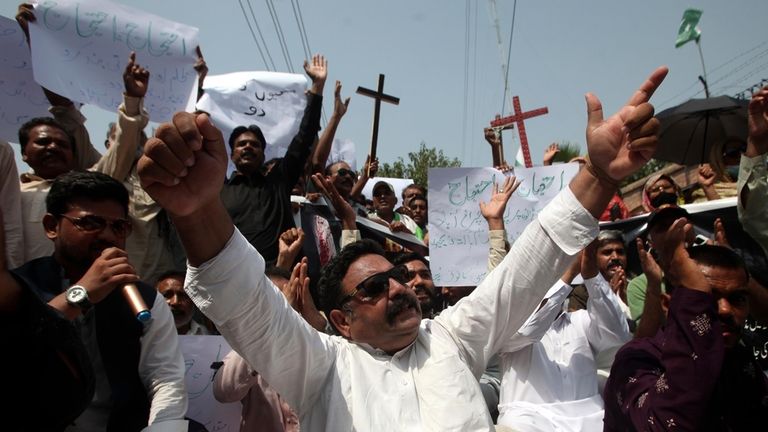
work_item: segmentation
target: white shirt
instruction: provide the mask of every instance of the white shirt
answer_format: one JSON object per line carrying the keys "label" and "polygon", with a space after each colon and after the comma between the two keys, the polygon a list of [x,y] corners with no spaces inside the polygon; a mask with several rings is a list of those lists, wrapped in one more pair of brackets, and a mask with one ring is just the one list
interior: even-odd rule
{"label": "white shirt", "polygon": [[530,431],[602,431],[603,403],[598,388],[595,359],[595,355],[602,351],[621,346],[631,338],[626,318],[620,306],[620,299],[612,291],[608,282],[599,273],[596,277],[583,281],[589,294],[586,310],[558,314],[562,309],[563,301],[570,290],[569,286],[560,281],[550,290],[551,295],[545,306],[533,314],[520,333],[525,335],[529,344],[519,347],[515,352],[506,352],[501,355],[502,377],[499,424],[521,430]]}
{"label": "white shirt", "polygon": [[302,426],[307,430],[350,431],[487,431],[494,428],[477,381],[490,357],[502,350],[542,299],[545,291],[537,287],[551,285],[570,263],[569,256],[584,248],[597,233],[597,222],[577,201],[570,189],[566,189],[551,202],[526,229],[504,261],[468,296],[433,319],[422,321],[416,341],[393,356],[365,345],[315,331],[288,304],[281,293],[264,275],[264,260],[237,230],[219,255],[198,267],[189,266],[185,288],[200,310],[211,319],[233,348],[268,381],[299,414]]}

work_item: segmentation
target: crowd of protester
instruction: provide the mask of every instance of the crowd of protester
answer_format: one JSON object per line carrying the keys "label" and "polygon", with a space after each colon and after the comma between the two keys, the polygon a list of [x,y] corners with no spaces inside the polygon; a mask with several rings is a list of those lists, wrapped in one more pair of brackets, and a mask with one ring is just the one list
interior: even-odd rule
{"label": "crowd of protester", "polygon": [[[663,66],[652,73],[617,114],[604,118],[598,98],[588,94],[587,152],[574,179],[510,245],[504,223],[506,205],[520,184],[513,175],[493,187],[490,199],[479,209],[488,226],[488,275],[476,286],[439,286],[429,270],[428,190],[414,183],[401,190],[401,207],[393,184],[377,180],[368,198],[361,191],[378,170],[378,161],[369,157],[358,173],[351,161],[328,160],[336,131],[350,105],[336,81],[332,116],[321,131],[320,118],[329,65],[319,54],[303,63],[311,82],[301,123],[284,155],[265,163],[266,136],[258,125],[242,125],[224,137],[204,112],[178,113],[148,138],[144,131],[150,119],[143,105],[153,71],[143,68],[134,52],[123,69],[124,95],[115,123],[105,126],[107,151],[102,155],[92,145],[77,103],[45,89],[52,117],[30,119],[19,129],[18,149],[1,142],[0,314],[9,335],[3,360],[12,396],[5,418],[7,430],[128,431],[214,430],[189,417],[184,363],[177,335],[222,335],[233,348],[218,368],[211,386],[217,401],[242,403],[241,430],[458,430],[570,431],[679,430],[750,431],[768,426],[768,383],[763,345],[753,330],[768,327],[768,280],[751,265],[768,253],[768,86],[755,94],[748,105],[747,144],[729,141],[716,148],[717,157],[698,170],[701,200],[737,196],[738,228],[716,219],[710,239],[697,236],[679,186],[669,174],[649,175],[641,194],[647,222],[638,235],[597,224],[630,217],[617,186],[651,159],[658,142],[659,124],[649,100],[668,72]],[[762,248],[763,256],[746,257],[729,243],[727,232],[739,228]],[[35,18],[31,5],[20,5],[17,19],[23,29]],[[152,320],[142,324],[127,297],[145,304]],[[32,170],[20,174],[12,159],[17,150]],[[499,136],[486,129],[485,136],[494,150],[501,145]],[[200,94],[207,69],[199,49]],[[559,148],[547,147],[543,164],[550,165]],[[362,218],[382,225],[379,230],[362,230]],[[634,271],[627,261],[635,252],[640,264]],[[506,165],[493,150],[495,166]],[[228,159],[236,169],[226,177]]]}

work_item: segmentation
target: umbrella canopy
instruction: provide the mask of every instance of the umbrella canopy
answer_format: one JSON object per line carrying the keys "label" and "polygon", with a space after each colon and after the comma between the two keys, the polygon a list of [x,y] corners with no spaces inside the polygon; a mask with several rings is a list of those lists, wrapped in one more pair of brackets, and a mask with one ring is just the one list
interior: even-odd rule
{"label": "umbrella canopy", "polygon": [[747,109],[748,101],[725,96],[720,96],[704,99],[692,99],[675,107],[670,108],[658,113],[657,118],[661,121],[660,140],[654,158],[689,166],[708,162],[711,150],[714,145],[732,139],[740,140],[746,142],[747,134]]}

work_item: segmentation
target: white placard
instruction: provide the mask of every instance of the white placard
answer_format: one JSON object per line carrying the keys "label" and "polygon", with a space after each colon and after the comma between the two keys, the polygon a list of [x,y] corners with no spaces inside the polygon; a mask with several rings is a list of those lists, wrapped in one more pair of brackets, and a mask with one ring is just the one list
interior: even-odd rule
{"label": "white placard", "polygon": [[[488,226],[480,211],[479,201],[489,202],[494,183],[502,184],[506,175],[493,168],[435,168],[429,170],[429,217],[430,265],[436,286],[473,286],[481,282],[487,273],[488,251]],[[528,168],[515,168],[513,174],[523,182],[508,202],[504,216],[507,239],[513,244],[525,228],[557,193],[568,185],[571,179],[578,171],[578,163]]]}
{"label": "white placard", "polygon": [[326,165],[329,166],[335,163],[343,161],[347,163],[353,171],[357,171],[355,144],[349,139],[334,138],[329,156]]}
{"label": "white placard", "polygon": [[212,388],[215,370],[211,368],[212,363],[221,361],[232,350],[222,336],[179,336],[179,345],[183,355],[185,364],[185,380],[189,401],[187,416],[203,424],[208,431],[239,431],[242,408],[241,402],[229,403],[219,403],[213,395]]}
{"label": "white placard", "polygon": [[116,112],[123,98],[124,86],[122,76],[131,51],[136,51],[136,62],[150,71],[149,89],[143,103],[153,122],[169,121],[175,112],[190,109],[196,99],[197,75],[193,67],[196,60],[196,53],[198,29],[168,20],[124,5],[104,0],[46,0],[38,3],[35,8],[36,22],[29,24],[32,50],[32,58],[35,80],[45,87],[74,101],[95,105],[106,110]]}
{"label": "white placard", "polygon": [[375,177],[368,180],[362,192],[366,199],[372,199],[373,187],[379,181],[385,181],[393,186],[397,200],[395,207],[396,208],[402,205],[402,192],[408,185],[413,184],[413,179],[405,179],[381,177]]}
{"label": "white placard", "polygon": [[30,53],[23,31],[15,20],[0,16],[0,140],[12,142],[18,141],[18,130],[22,124],[35,117],[51,116],[47,110],[49,104],[40,86],[34,81]]}
{"label": "white placard", "polygon": [[[298,133],[306,102],[305,92],[308,81],[304,75],[273,72],[239,72],[205,77],[204,94],[195,107],[210,114],[213,122],[222,132],[226,143],[231,133],[236,127],[254,124],[259,126],[266,140],[265,161],[277,157],[283,157],[293,137]],[[230,172],[234,169],[230,160]]]}

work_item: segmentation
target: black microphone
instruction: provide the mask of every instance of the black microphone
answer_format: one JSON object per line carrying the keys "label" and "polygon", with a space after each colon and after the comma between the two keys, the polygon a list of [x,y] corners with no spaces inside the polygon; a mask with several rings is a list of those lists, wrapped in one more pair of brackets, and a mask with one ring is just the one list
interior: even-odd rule
{"label": "black microphone", "polygon": [[143,323],[148,322],[151,318],[151,313],[145,303],[139,292],[138,288],[134,283],[130,283],[123,286],[122,293],[125,299],[128,303],[137,320]]}

